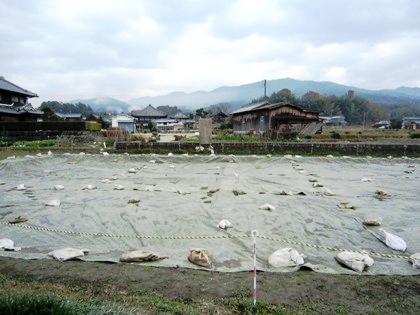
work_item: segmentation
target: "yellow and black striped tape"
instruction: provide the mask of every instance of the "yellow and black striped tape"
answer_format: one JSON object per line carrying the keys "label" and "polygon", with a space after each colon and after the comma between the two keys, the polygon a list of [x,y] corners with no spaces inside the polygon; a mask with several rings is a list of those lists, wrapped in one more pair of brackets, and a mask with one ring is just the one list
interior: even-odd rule
{"label": "yellow and black striped tape", "polygon": [[[95,232],[83,232],[35,226],[24,224],[13,224],[6,222],[0,221],[0,224],[12,227],[16,227],[40,231],[73,235],[82,236],[100,237],[119,238],[153,239],[162,240],[186,240],[209,239],[226,239],[249,238],[255,237],[253,235],[226,235],[204,236],[161,236],[139,235],[130,235]],[[288,240],[279,239],[275,238],[258,235],[256,237],[265,240],[279,242],[293,245],[329,250],[329,251],[342,252],[347,251],[356,253],[367,253],[362,251],[348,250],[339,248],[320,245]],[[408,260],[410,256],[403,255],[387,254],[372,252],[368,252],[367,254],[371,256],[386,258],[395,258]]]}

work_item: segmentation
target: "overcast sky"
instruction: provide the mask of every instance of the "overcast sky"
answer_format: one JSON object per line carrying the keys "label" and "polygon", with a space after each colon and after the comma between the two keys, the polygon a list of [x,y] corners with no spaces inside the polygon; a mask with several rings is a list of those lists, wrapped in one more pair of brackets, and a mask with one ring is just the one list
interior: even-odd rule
{"label": "overcast sky", "polygon": [[39,99],[31,99],[32,104],[38,106],[44,101],[51,100],[66,101],[106,96],[126,101],[136,97],[162,95],[174,91],[193,92],[199,90],[209,91],[222,86],[234,86],[268,79],[291,78],[302,80],[329,81],[369,89],[395,88],[401,86],[420,87],[420,0],[284,0],[57,0],[0,0],[0,74],[10,81],[39,95]]}

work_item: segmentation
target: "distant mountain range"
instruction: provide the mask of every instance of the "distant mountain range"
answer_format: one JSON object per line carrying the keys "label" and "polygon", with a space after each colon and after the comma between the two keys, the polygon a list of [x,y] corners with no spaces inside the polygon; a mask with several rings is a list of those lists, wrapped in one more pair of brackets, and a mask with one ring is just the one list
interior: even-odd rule
{"label": "distant mountain range", "polygon": [[[176,106],[186,112],[194,111],[199,108],[205,108],[212,105],[222,103],[230,103],[232,110],[242,106],[264,95],[264,81],[260,81],[238,86],[230,86],[220,87],[211,91],[197,91],[192,93],[174,92],[166,95],[150,97],[150,96],[135,98],[127,102],[120,101],[112,98],[104,97],[86,100],[75,100],[70,103],[80,102],[91,106],[94,111],[114,111],[127,113],[135,109],[141,109],[150,104],[155,107],[163,105]],[[409,104],[420,105],[420,88],[416,87],[400,87],[396,89],[371,90],[338,84],[332,82],[304,81],[287,78],[286,79],[266,80],[266,86],[267,96],[284,88],[289,89],[295,96],[300,97],[309,91],[314,91],[324,95],[329,95],[333,94],[339,96],[346,94],[349,90],[353,90],[355,94],[366,98],[371,101],[388,105],[397,104]]]}

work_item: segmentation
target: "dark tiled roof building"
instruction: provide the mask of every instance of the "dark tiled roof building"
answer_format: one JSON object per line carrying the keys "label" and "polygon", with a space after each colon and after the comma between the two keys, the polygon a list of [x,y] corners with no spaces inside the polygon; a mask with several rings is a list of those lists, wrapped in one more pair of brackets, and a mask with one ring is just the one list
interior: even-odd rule
{"label": "dark tiled roof building", "polygon": [[141,124],[146,124],[152,121],[157,119],[166,118],[167,116],[168,115],[156,109],[152,106],[149,104],[147,107],[141,110],[135,110],[131,112],[131,116],[135,117],[138,123]]}
{"label": "dark tiled roof building", "polygon": [[41,117],[43,113],[35,109],[32,105],[28,103],[28,99],[34,97],[38,97],[38,95],[32,92],[22,88],[14,83],[7,81],[4,77],[0,76],[0,121],[19,121],[36,120]]}

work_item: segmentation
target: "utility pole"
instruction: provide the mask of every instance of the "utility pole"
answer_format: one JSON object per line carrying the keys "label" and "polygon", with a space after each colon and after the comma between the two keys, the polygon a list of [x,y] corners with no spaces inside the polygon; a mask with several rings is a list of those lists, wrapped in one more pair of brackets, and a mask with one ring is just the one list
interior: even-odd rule
{"label": "utility pole", "polygon": [[267,96],[266,95],[266,80],[264,80],[264,100]]}

